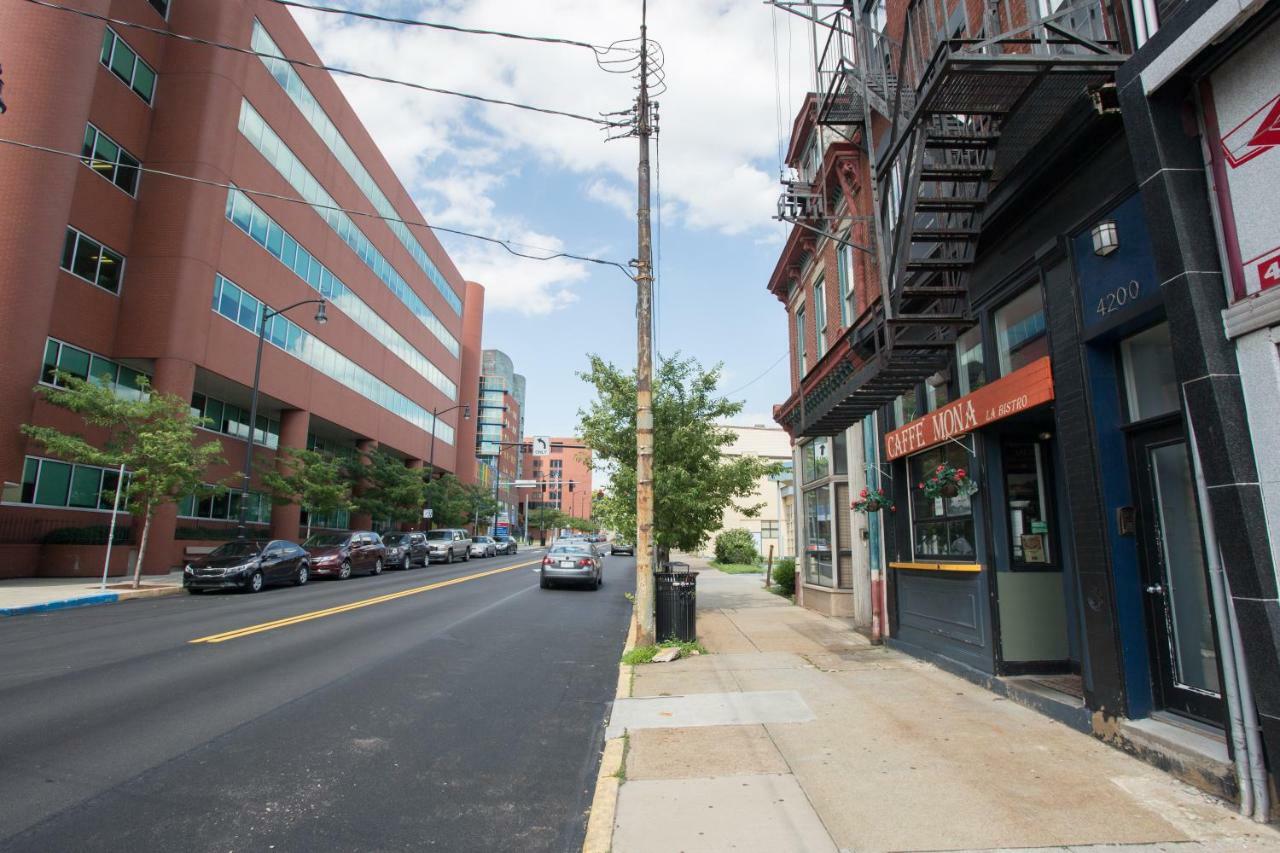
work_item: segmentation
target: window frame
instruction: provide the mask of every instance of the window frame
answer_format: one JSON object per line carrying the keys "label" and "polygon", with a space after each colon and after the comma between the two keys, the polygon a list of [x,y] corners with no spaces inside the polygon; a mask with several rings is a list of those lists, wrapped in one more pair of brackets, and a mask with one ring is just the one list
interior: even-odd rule
{"label": "window frame", "polygon": [[[106,26],[103,43],[100,49],[100,64],[138,96],[149,107],[153,106],[159,82],[159,76],[155,69],[141,57],[139,53],[111,27]],[[114,69],[115,54],[121,44],[134,57],[129,80],[125,80],[121,74]],[[150,95],[145,95],[136,87],[137,69],[140,62],[150,73],[152,81]],[[106,51],[106,40],[109,35],[112,41],[110,51]]]}
{"label": "window frame", "polygon": [[[1047,308],[1042,283],[1037,279],[1017,291],[990,310],[992,336],[996,352],[995,366],[999,372],[995,379],[1007,376],[1026,365],[1015,368],[1013,364],[1013,357],[1016,352],[1032,342],[1044,338],[1047,352],[1049,345],[1047,319]],[[1040,303],[1041,331],[1034,335],[1026,337],[1019,341],[1016,349],[1005,349],[1005,338],[1009,329],[1017,326],[1007,326],[1002,334],[1000,313],[1007,310],[1019,300],[1032,293],[1038,294]]]}
{"label": "window frame", "polygon": [[806,303],[802,300],[797,306],[794,313],[794,317],[797,340],[796,352],[799,375],[802,380],[808,370],[806,346],[806,334],[805,315]]}
{"label": "window frame", "polygon": [[[963,453],[963,468],[972,468],[974,457],[973,436],[969,435],[955,440],[961,447],[948,441],[907,457],[908,486],[910,493],[908,504],[908,527],[910,535],[910,551],[913,560],[923,562],[949,562],[976,563],[978,558],[978,539],[980,532],[974,507],[974,496],[968,496],[968,512],[951,513],[950,503],[961,498],[937,498],[933,501],[942,501],[942,513],[924,519],[920,518],[918,502],[924,500],[917,485],[925,479],[925,458],[941,451],[943,460],[955,464],[952,454]],[[969,522],[971,554],[959,555],[920,551],[917,546],[917,527],[926,524],[945,524],[964,523],[965,519]],[[916,471],[917,463],[922,467]]]}
{"label": "window frame", "polygon": [[[87,122],[81,162],[85,167],[113,185],[130,197],[136,199],[142,175],[141,161],[135,157],[122,145],[91,122]],[[98,141],[102,139],[117,147],[117,155],[114,161],[99,157],[97,153]],[[128,189],[116,179],[124,170],[133,170],[133,190]],[[99,162],[112,164],[113,177],[109,177],[103,170],[94,167]],[[131,166],[120,161],[124,156],[133,161]],[[89,142],[90,133],[93,133],[93,143]]]}
{"label": "window frame", "polygon": [[[24,455],[23,473],[19,488],[19,499],[15,501],[3,501],[3,505],[12,506],[41,507],[83,512],[112,512],[114,497],[110,502],[104,498],[107,478],[117,478],[118,469],[70,462],[50,457]],[[66,486],[64,490],[62,503],[43,503],[37,501],[42,474],[46,464],[64,466],[68,469]],[[98,485],[96,506],[90,507],[72,505],[71,501],[77,475],[82,470],[97,472]],[[34,470],[31,481],[31,500],[23,500],[28,481],[28,471],[34,463]],[[127,488],[131,472],[126,470],[123,488]],[[115,487],[114,483],[109,489],[114,493]]]}
{"label": "window frame", "polygon": [[[167,22],[169,13],[172,6],[172,0],[148,0],[149,5]],[[158,3],[163,4],[163,10],[159,9]]]}
{"label": "window frame", "polygon": [[821,360],[828,350],[827,343],[826,328],[827,322],[825,296],[826,284],[824,275],[820,273],[816,278],[813,285],[813,301],[815,308],[815,326],[817,351],[816,356],[817,360]]}
{"label": "window frame", "polygon": [[[64,246],[63,257],[60,261],[60,269],[118,298],[122,289],[127,259],[124,255],[80,230],[68,224],[64,238]],[[98,246],[99,253],[95,270],[95,279],[102,279],[103,253],[107,252],[119,259],[119,270],[116,280],[116,290],[105,286],[98,281],[86,278],[74,269],[82,240],[86,240]],[[76,237],[70,255],[69,267],[63,263],[67,258],[66,241],[73,233]]]}

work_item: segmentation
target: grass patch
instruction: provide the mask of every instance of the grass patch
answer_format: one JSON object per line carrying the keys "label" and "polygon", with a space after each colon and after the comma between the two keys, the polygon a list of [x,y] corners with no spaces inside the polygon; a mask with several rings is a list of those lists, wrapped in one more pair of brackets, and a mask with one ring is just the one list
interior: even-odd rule
{"label": "grass patch", "polygon": [[715,561],[711,561],[710,566],[722,572],[732,574],[756,574],[763,573],[764,567],[758,564],[728,563],[722,563]]}
{"label": "grass patch", "polygon": [[663,648],[676,647],[680,649],[682,657],[689,657],[694,650],[701,654],[707,654],[705,648],[697,641],[687,643],[673,640],[669,640],[655,645],[638,646],[625,653],[620,661],[624,664],[633,665],[650,663],[655,655]]}
{"label": "grass patch", "polygon": [[627,777],[626,770],[626,764],[629,751],[629,732],[624,732],[623,739],[623,753],[619,768],[612,775],[621,781],[625,782]]}
{"label": "grass patch", "polygon": [[769,587],[768,591],[775,595],[785,598],[792,603],[795,604],[795,594],[787,592],[775,584]]}

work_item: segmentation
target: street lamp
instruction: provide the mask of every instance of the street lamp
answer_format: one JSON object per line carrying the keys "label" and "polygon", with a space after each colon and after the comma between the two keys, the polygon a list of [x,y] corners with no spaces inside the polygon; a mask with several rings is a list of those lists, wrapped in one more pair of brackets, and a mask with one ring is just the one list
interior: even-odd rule
{"label": "street lamp", "polygon": [[470,405],[467,403],[462,403],[445,410],[439,411],[433,408],[432,413],[433,417],[429,458],[428,463],[433,477],[434,475],[434,454],[436,438],[436,423],[439,417],[462,407],[464,420],[469,420],[471,415]]}
{"label": "street lamp", "polygon": [[247,538],[246,516],[250,490],[253,456],[253,439],[255,430],[258,405],[260,374],[264,341],[268,321],[276,316],[305,304],[318,304],[315,318],[316,324],[323,325],[327,322],[326,307],[326,300],[322,298],[302,300],[277,310],[268,309],[264,301],[262,317],[259,322],[257,348],[244,462],[243,468],[241,497],[238,516],[237,538],[242,540]]}

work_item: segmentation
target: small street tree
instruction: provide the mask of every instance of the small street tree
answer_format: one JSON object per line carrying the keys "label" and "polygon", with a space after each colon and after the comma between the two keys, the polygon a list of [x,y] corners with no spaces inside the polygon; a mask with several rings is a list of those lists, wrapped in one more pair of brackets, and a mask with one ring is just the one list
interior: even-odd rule
{"label": "small street tree", "polygon": [[298,504],[308,512],[307,536],[310,536],[311,519],[317,516],[353,510],[353,481],[350,475],[350,465],[345,461],[325,452],[296,448],[286,448],[277,453],[274,466],[261,466],[262,481],[276,504]]}
{"label": "small street tree", "polygon": [[50,454],[65,461],[109,468],[124,466],[129,480],[124,488],[128,511],[144,519],[132,584],[139,588],[154,514],[163,504],[176,503],[190,495],[205,496],[223,488],[204,484],[204,471],[212,464],[225,462],[219,440],[198,443],[200,419],[191,413],[189,401],[177,396],[152,391],[144,377],[139,381],[140,397],[130,399],[117,394],[109,382],[97,380],[85,380],[59,372],[57,376],[58,388],[37,387],[35,391],[52,404],[80,415],[88,427],[102,431],[106,436],[99,447],[81,435],[66,433],[49,426],[23,425],[22,432],[43,446]]}
{"label": "small street tree", "polygon": [[[655,512],[655,539],[659,564],[666,562],[672,550],[694,551],[704,545],[710,533],[720,528],[724,512],[732,506],[748,518],[757,515],[763,504],[738,504],[753,495],[760,477],[776,473],[780,466],[752,456],[732,456],[730,450],[737,437],[717,424],[740,413],[744,404],[716,395],[720,366],[706,370],[694,359],[677,355],[660,360],[655,375],[653,401],[655,439],[654,462]],[[580,436],[610,473],[610,487],[599,504],[599,514],[618,533],[635,536],[636,455],[635,413],[636,385],[634,372],[626,372],[592,354],[589,371],[579,375],[595,388],[597,396],[588,409],[580,411]]]}
{"label": "small street tree", "polygon": [[460,527],[469,522],[472,505],[470,487],[462,484],[454,474],[445,474],[425,484],[426,505],[433,510],[430,527]]}
{"label": "small street tree", "polygon": [[478,533],[481,520],[495,515],[501,508],[501,503],[496,499],[488,488],[477,484],[466,486],[467,501],[471,519]]}
{"label": "small street tree", "polygon": [[542,531],[545,539],[545,532],[561,527],[566,517],[563,512],[553,507],[539,507],[529,510],[527,518],[527,526],[530,531],[537,530]]}
{"label": "small street tree", "polygon": [[363,485],[352,498],[355,511],[368,514],[373,520],[395,523],[413,522],[420,518],[426,497],[426,484],[423,471],[408,468],[402,460],[380,449],[362,452],[351,460],[349,474],[352,480]]}

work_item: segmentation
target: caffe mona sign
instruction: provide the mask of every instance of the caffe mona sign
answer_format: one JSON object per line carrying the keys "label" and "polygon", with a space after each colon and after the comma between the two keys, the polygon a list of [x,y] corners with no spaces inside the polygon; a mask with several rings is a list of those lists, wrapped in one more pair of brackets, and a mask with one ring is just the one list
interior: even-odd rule
{"label": "caffe mona sign", "polygon": [[1052,400],[1054,396],[1050,358],[1044,357],[887,434],[885,438],[885,459],[892,460],[910,455]]}

